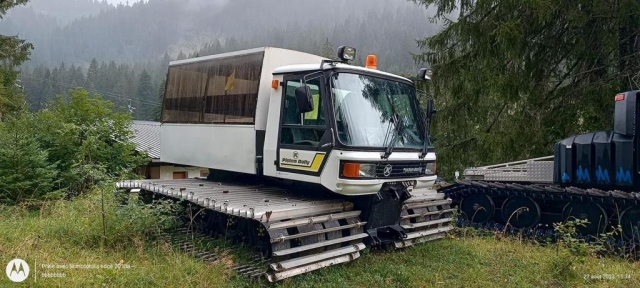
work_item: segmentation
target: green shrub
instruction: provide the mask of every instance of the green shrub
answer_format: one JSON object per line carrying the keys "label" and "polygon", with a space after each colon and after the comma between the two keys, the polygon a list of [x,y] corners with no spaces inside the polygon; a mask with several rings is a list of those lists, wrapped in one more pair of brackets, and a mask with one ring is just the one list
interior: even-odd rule
{"label": "green shrub", "polygon": [[100,95],[90,93],[82,89],[69,90],[69,99],[59,96],[44,109],[35,115],[40,125],[39,138],[43,147],[49,150],[50,160],[56,163],[59,171],[62,184],[69,188],[69,195],[78,195],[89,189],[95,184],[110,178],[133,177],[132,170],[149,160],[135,151],[135,145],[130,141],[133,136],[131,129],[131,114],[116,111],[112,102],[102,99]]}
{"label": "green shrub", "polygon": [[83,89],[70,90],[68,100],[60,96],[55,100],[48,104],[46,108],[36,113],[22,112],[0,123],[0,203],[9,204],[31,203],[38,204],[42,200],[59,198],[63,196],[75,196],[92,189],[95,185],[105,181],[127,177],[136,177],[133,170],[147,162],[148,158],[135,151],[135,145],[130,141],[133,135],[130,129],[132,115],[122,112],[117,112],[112,103],[103,99],[97,94],[92,95]]}
{"label": "green shrub", "polygon": [[[58,173],[55,169],[55,165],[49,158],[48,150],[42,149],[35,132],[36,128],[33,116],[28,114],[23,114],[9,118],[4,122],[0,122],[0,202],[12,204],[22,202],[29,202],[35,199],[39,199],[56,190]],[[54,195],[47,195],[53,198]]]}
{"label": "green shrub", "polygon": [[[52,206],[43,211],[48,219],[58,219],[45,227],[43,232],[46,238],[65,239],[70,243],[81,247],[94,248],[102,246],[115,249],[139,240],[144,240],[154,233],[178,224],[177,214],[179,209],[179,205],[166,201],[161,201],[150,204],[145,204],[135,195],[128,195],[124,204],[117,198],[114,186],[96,188],[93,192],[84,194],[71,201],[60,200],[55,202]],[[103,212],[105,225],[103,227]]]}
{"label": "green shrub", "polygon": [[614,230],[595,236],[590,237],[590,241],[586,241],[584,237],[580,237],[579,227],[584,227],[589,224],[588,220],[572,218],[564,222],[558,223],[554,223],[554,231],[559,235],[556,244],[556,254],[552,260],[552,271],[553,277],[562,281],[567,282],[578,278],[579,276],[576,270],[576,266],[584,264],[592,257],[599,257],[603,254],[612,249],[609,245],[607,240],[617,236],[622,229],[618,226]]}

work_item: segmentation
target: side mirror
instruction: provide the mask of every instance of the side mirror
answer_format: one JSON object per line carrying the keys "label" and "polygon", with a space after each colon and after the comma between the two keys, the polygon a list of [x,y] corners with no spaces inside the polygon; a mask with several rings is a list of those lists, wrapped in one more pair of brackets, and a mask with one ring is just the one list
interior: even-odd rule
{"label": "side mirror", "polygon": [[314,105],[310,88],[308,86],[304,85],[296,88],[295,93],[298,111],[300,114],[310,112],[314,110]]}
{"label": "side mirror", "polygon": [[426,115],[428,119],[432,119],[435,114],[437,114],[437,111],[435,107],[435,102],[433,98],[430,98],[427,103],[427,106]]}
{"label": "side mirror", "polygon": [[433,72],[431,69],[427,68],[422,68],[419,70],[418,77],[421,79],[428,81],[430,81],[432,76]]}

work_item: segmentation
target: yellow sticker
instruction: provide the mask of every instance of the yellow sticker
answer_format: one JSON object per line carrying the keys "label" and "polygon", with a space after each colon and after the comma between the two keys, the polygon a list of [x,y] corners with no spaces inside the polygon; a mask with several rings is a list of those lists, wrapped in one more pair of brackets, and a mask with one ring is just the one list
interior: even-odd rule
{"label": "yellow sticker", "polygon": [[315,155],[310,167],[299,166],[293,165],[281,164],[280,166],[283,168],[307,171],[318,172],[323,161],[325,156],[325,154],[321,153],[319,153]]}

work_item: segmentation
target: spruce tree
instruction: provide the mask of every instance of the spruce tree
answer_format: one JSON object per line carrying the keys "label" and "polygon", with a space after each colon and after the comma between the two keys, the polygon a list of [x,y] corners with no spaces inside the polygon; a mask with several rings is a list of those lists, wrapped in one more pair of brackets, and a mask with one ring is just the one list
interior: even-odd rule
{"label": "spruce tree", "polygon": [[[0,35],[0,120],[8,113],[16,112],[26,109],[26,104],[25,99],[22,93],[22,86],[17,82],[18,76],[16,68],[25,61],[29,59],[30,52],[33,48],[33,45],[15,36],[8,36]],[[8,10],[19,5],[25,5],[28,0],[16,0],[12,1],[0,1],[0,18],[1,20]]]}
{"label": "spruce tree", "polygon": [[87,89],[92,90],[97,89],[96,84],[98,83],[99,77],[99,66],[98,61],[94,57],[91,62],[87,71],[87,73],[86,80],[84,85]]}
{"label": "spruce tree", "polygon": [[31,114],[24,113],[14,118],[8,118],[4,123],[0,123],[0,203],[13,204],[38,199],[53,190],[57,182],[57,172],[54,164],[50,163],[48,157],[48,151],[39,144],[36,131],[36,122]]}
{"label": "spruce tree", "polygon": [[323,43],[322,51],[320,56],[331,59],[335,59],[336,57],[336,51],[332,44],[327,37],[324,44]]}
{"label": "spruce tree", "polygon": [[143,70],[139,77],[137,85],[137,97],[140,101],[136,103],[138,107],[136,114],[134,114],[136,119],[146,120],[150,120],[154,119],[154,106],[151,104],[156,101],[154,90],[155,90],[150,77],[149,73],[145,70]]}
{"label": "spruce tree", "polygon": [[615,93],[638,89],[640,81],[640,1],[539,0],[527,1],[415,0],[415,2],[438,9],[435,18],[446,26],[436,35],[417,41],[423,52],[415,57],[417,61],[431,66],[434,71],[432,86],[439,112],[434,125],[439,153],[439,170],[449,178],[455,170],[473,166],[550,155],[555,142],[572,134],[611,128]]}

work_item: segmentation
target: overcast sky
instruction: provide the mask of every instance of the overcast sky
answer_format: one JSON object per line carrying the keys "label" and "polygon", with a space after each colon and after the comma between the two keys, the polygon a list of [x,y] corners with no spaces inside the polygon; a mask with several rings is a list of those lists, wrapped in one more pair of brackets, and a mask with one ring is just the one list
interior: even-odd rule
{"label": "overcast sky", "polygon": [[[107,2],[114,4],[123,3],[123,4],[127,2],[127,0],[107,0]],[[133,4],[131,3],[139,1],[140,0],[129,0],[129,4]]]}

